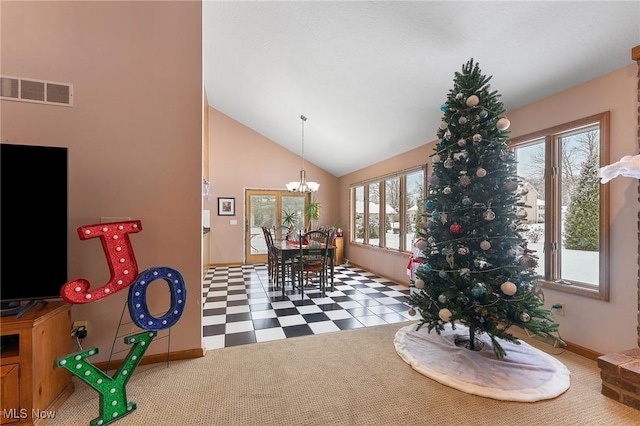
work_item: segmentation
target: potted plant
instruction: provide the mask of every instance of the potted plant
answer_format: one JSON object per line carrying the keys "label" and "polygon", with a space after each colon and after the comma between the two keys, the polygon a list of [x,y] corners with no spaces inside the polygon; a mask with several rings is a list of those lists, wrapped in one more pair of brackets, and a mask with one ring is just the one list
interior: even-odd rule
{"label": "potted plant", "polygon": [[282,225],[286,226],[290,228],[295,226],[297,222],[297,211],[292,211],[287,209],[283,211],[282,224]]}
{"label": "potted plant", "polygon": [[305,208],[305,214],[309,221],[309,229],[313,229],[313,221],[319,220],[320,214],[320,209],[321,205],[320,202],[315,199],[312,199],[309,204]]}
{"label": "potted plant", "polygon": [[289,239],[292,237],[295,228],[298,220],[298,211],[292,211],[287,209],[283,211],[282,225],[288,227],[288,232],[286,238]]}

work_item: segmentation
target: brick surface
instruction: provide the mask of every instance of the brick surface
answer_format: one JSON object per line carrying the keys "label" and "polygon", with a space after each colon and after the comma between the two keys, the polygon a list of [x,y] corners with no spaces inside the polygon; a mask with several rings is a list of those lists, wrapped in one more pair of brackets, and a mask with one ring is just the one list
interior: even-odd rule
{"label": "brick surface", "polygon": [[608,386],[614,387],[628,392],[634,394],[640,395],[640,382],[636,383],[629,380],[624,379],[619,376],[615,375],[610,375],[603,372],[601,375],[603,382],[606,382]]}
{"label": "brick surface", "polygon": [[[629,363],[620,366],[620,377],[630,382],[640,384],[640,360],[636,360],[636,361]],[[640,392],[638,396],[640,397]]]}
{"label": "brick surface", "polygon": [[618,372],[618,368],[620,365],[634,361],[634,357],[621,353],[615,353],[611,354],[608,354],[598,357],[598,367],[608,372]]}
{"label": "brick surface", "polygon": [[602,388],[602,392],[601,392],[604,396],[608,397],[617,401],[620,401],[621,397],[619,392],[615,389],[611,387],[604,383],[603,382]]}
{"label": "brick surface", "polygon": [[620,402],[621,402],[626,405],[636,409],[640,410],[640,399],[637,397],[632,396],[628,395],[624,394],[626,395],[622,395],[622,398]]}

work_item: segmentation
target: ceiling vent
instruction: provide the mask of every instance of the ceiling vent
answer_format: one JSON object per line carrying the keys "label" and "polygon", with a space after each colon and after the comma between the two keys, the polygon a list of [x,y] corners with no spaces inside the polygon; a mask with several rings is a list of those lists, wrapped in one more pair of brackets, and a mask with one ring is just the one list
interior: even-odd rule
{"label": "ceiling vent", "polygon": [[73,106],[73,84],[31,79],[16,77],[0,76],[0,99],[28,102],[67,106]]}

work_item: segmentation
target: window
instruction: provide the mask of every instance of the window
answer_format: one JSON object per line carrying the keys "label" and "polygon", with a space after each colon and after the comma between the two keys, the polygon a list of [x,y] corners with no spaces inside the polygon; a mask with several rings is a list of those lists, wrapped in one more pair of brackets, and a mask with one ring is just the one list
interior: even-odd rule
{"label": "window", "polygon": [[351,190],[352,205],[351,210],[351,242],[400,251],[411,251],[413,241],[416,236],[416,223],[419,219],[420,204],[424,197],[424,182],[425,172],[423,167],[373,180],[353,186]]}
{"label": "window", "polygon": [[364,195],[365,186],[360,186],[353,189],[353,196],[354,200],[352,213],[354,225],[353,227],[352,225],[353,233],[351,240],[358,243],[364,243],[365,216],[364,203],[365,198]]}
{"label": "window", "polygon": [[545,287],[604,300],[608,300],[608,185],[601,185],[598,176],[599,168],[608,164],[608,133],[609,114],[608,112],[510,140],[517,158],[517,173],[523,180],[522,201],[525,205],[527,229],[522,235],[528,240],[528,248],[536,251],[539,260],[537,270]]}
{"label": "window", "polygon": [[[400,219],[399,215],[400,197],[400,177],[394,177],[384,181],[385,195],[385,207],[383,215],[384,219],[383,227],[385,238],[385,247],[391,249],[400,250]],[[392,207],[397,205],[397,208]]]}

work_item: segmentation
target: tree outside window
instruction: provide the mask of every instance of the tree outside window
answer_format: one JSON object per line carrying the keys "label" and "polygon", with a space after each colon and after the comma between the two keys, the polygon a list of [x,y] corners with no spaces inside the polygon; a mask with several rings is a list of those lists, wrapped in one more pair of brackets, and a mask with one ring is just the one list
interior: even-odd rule
{"label": "tree outside window", "polygon": [[525,181],[522,192],[527,207],[528,231],[525,235],[529,241],[529,248],[536,250],[540,260],[537,271],[543,277],[546,286],[560,290],[608,300],[607,268],[608,242],[608,186],[600,184],[598,176],[599,167],[608,163],[608,112],[511,140],[518,162],[518,173]]}
{"label": "tree outside window", "polygon": [[420,206],[424,197],[424,168],[420,167],[409,171],[392,175],[381,179],[377,179],[352,187],[352,198],[351,219],[352,227],[351,242],[374,246],[399,251],[411,251],[413,241],[416,235],[416,222],[420,216]]}

